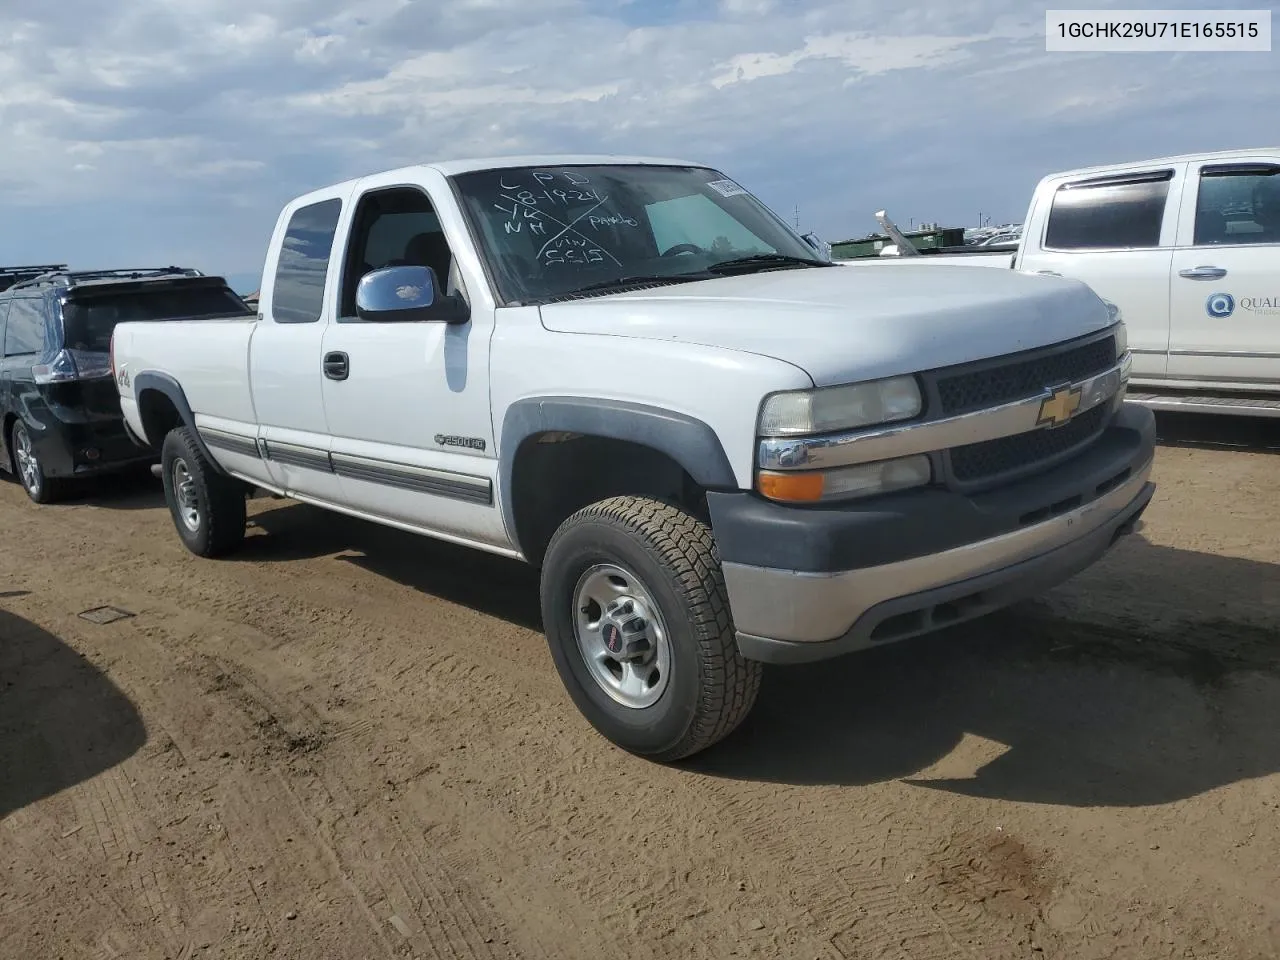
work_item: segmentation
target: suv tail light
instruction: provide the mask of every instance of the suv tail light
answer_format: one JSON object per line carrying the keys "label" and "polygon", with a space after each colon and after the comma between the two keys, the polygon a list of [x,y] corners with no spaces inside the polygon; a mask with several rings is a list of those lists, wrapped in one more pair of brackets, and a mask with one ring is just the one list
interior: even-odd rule
{"label": "suv tail light", "polygon": [[102,354],[62,349],[48,363],[32,365],[33,380],[38,384],[46,384],[76,381],[107,376],[110,371],[110,359]]}

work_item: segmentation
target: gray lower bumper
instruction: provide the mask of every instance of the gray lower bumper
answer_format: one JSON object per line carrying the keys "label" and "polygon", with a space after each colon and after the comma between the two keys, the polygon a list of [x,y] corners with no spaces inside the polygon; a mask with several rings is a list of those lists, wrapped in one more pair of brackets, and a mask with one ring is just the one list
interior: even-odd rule
{"label": "gray lower bumper", "polygon": [[928,632],[983,615],[1061,583],[1099,559],[1120,536],[1133,530],[1154,493],[1150,461],[1121,485],[1081,507],[1003,535],[933,554],[868,568],[831,573],[811,573],[730,563],[722,565],[740,649],[745,658],[768,662],[801,662],[818,660]]}

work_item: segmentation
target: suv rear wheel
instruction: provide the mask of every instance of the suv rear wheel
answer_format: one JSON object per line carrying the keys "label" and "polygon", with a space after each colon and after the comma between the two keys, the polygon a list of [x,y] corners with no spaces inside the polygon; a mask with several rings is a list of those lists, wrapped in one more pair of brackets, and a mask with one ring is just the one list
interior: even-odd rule
{"label": "suv rear wheel", "polygon": [[31,500],[37,503],[46,504],[58,499],[62,492],[62,485],[56,480],[47,477],[26,425],[19,419],[14,422],[9,439],[9,448],[12,452],[16,476]]}
{"label": "suv rear wheel", "polygon": [[246,521],[246,501],[244,488],[239,482],[222,474],[210,463],[188,427],[182,426],[169,431],[162,445],[161,468],[166,501],[179,536],[190,551],[199,556],[210,558],[222,555],[232,550],[243,540]]}
{"label": "suv rear wheel", "polygon": [[709,526],[676,506],[648,498],[626,496],[600,501],[573,514],[556,531],[544,556],[541,590],[543,620],[553,660],[569,694],[590,723],[604,736],[627,751],[665,762],[674,761],[706,749],[732,732],[748,714],[758,694],[762,666],[742,658],[737,648],[718,553]]}

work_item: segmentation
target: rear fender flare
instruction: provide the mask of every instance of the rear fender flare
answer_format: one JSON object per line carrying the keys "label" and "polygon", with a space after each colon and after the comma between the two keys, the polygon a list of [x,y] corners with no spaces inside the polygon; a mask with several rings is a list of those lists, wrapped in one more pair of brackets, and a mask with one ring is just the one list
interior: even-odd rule
{"label": "rear fender flare", "polygon": [[[184,425],[190,429],[195,443],[206,460],[221,474],[225,476],[226,472],[209,450],[199,433],[194,414],[179,382],[170,375],[152,371],[144,371],[134,376],[132,380],[135,398],[140,399],[146,390],[155,390],[169,399],[177,411]],[[163,443],[164,437],[156,438],[145,436],[141,438],[158,450]]]}

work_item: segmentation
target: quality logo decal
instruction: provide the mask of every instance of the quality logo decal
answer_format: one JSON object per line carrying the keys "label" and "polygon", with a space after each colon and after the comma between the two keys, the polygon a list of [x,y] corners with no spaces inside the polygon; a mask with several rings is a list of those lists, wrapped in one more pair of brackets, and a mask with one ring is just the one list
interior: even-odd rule
{"label": "quality logo decal", "polygon": [[1280,296],[1268,296],[1266,297],[1241,297],[1238,303],[1239,308],[1255,314],[1273,316],[1280,316]]}
{"label": "quality logo decal", "polygon": [[1205,309],[1208,316],[1217,319],[1224,319],[1231,316],[1238,309],[1257,315],[1268,316],[1280,316],[1280,296],[1254,297],[1242,297],[1238,300],[1228,293],[1221,292],[1210,295],[1206,300]]}
{"label": "quality logo decal", "polygon": [[1206,302],[1206,313],[1213,318],[1222,319],[1231,316],[1235,308],[1235,301],[1230,293],[1214,293],[1209,296]]}

